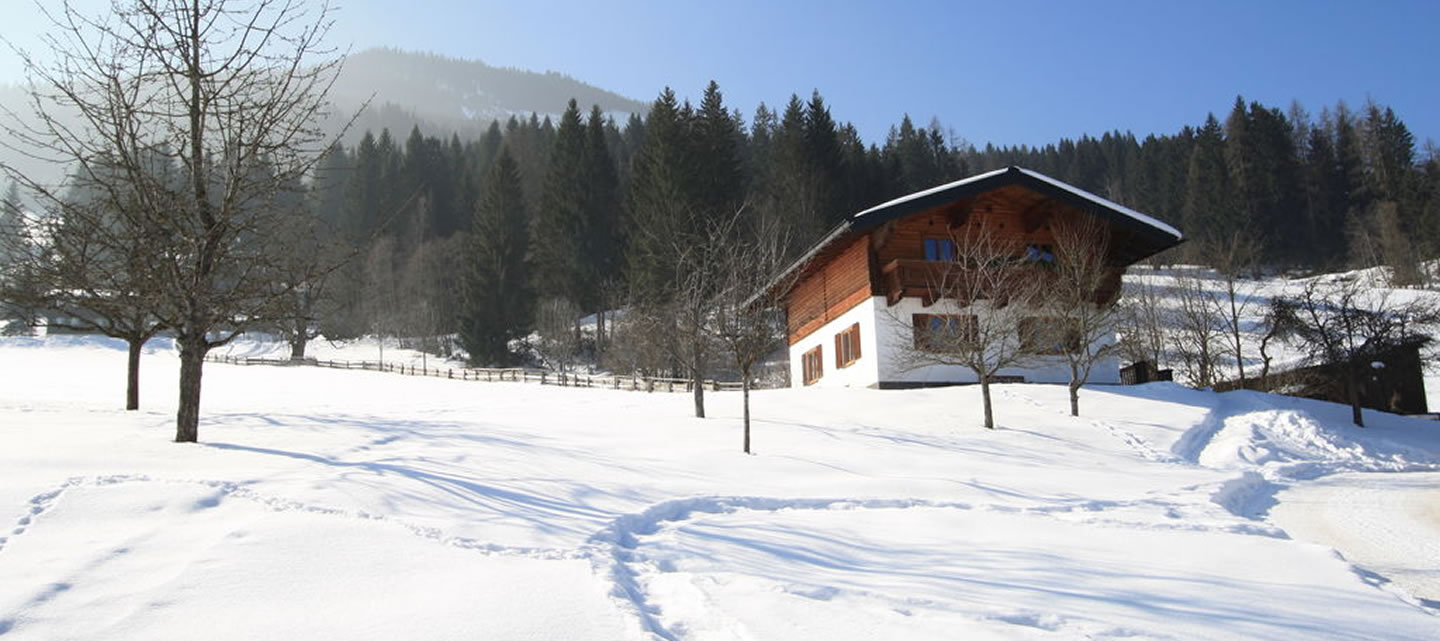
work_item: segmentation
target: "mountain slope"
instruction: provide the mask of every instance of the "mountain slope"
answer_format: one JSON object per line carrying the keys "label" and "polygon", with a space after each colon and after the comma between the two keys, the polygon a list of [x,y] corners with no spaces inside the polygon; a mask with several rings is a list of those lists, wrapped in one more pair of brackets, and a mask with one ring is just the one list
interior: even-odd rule
{"label": "mountain slope", "polygon": [[512,115],[559,114],[572,97],[585,109],[594,104],[609,113],[622,115],[646,110],[646,104],[552,71],[544,73],[496,67],[477,61],[382,48],[362,51],[349,56],[331,94],[340,114],[353,113],[369,99],[370,105],[354,127],[359,131],[389,127],[395,135],[403,136],[412,124],[419,123],[426,133],[438,135],[479,133],[494,119],[504,120]]}

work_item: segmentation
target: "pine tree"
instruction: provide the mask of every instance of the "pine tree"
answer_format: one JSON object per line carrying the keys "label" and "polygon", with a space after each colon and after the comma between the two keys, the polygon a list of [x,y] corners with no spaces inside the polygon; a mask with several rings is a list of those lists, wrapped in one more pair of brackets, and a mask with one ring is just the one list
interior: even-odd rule
{"label": "pine tree", "polygon": [[[27,243],[24,231],[18,187],[12,180],[0,200],[0,270],[5,269],[21,254],[25,252]],[[5,272],[0,271],[0,278]]]}
{"label": "pine tree", "polygon": [[584,216],[587,232],[584,239],[584,263],[582,268],[588,277],[586,296],[580,296],[579,301],[585,309],[600,309],[596,306],[600,301],[594,300],[604,283],[618,281],[622,245],[620,207],[618,199],[618,179],[614,158],[609,148],[607,122],[599,106],[594,104],[586,125],[583,166],[585,187]]}
{"label": "pine tree", "polygon": [[527,335],[531,327],[535,305],[526,258],[529,235],[526,207],[517,165],[506,147],[502,147],[486,178],[481,199],[477,205],[466,251],[466,266],[462,281],[459,338],[473,365],[508,364],[514,359],[508,347],[509,341]]}
{"label": "pine tree", "polygon": [[1233,204],[1230,179],[1226,168],[1224,140],[1219,122],[1211,113],[1204,124],[1196,133],[1195,142],[1189,161],[1182,218],[1184,228],[1189,234],[1197,236],[1210,235],[1214,237],[1224,237],[1241,229],[1245,222]]}
{"label": "pine tree", "polygon": [[686,236],[695,233],[695,206],[689,181],[694,156],[689,152],[691,113],[677,103],[674,92],[667,87],[653,104],[645,122],[643,142],[632,162],[632,178],[628,193],[627,256],[626,263],[627,279],[633,299],[667,301],[674,286],[675,253],[684,246]]}
{"label": "pine tree", "polygon": [[539,207],[535,212],[532,231],[534,286],[547,297],[556,297],[579,303],[580,296],[594,289],[588,281],[591,276],[586,264],[585,245],[589,230],[585,216],[587,184],[585,161],[586,132],[576,102],[572,98],[563,114],[549,156],[549,163]]}
{"label": "pine tree", "polygon": [[695,115],[692,132],[692,145],[689,151],[694,161],[693,171],[695,204],[701,211],[702,216],[712,221],[733,215],[743,201],[745,188],[739,142],[741,137],[740,126],[726,109],[717,83],[711,81],[704,92],[700,107]]}

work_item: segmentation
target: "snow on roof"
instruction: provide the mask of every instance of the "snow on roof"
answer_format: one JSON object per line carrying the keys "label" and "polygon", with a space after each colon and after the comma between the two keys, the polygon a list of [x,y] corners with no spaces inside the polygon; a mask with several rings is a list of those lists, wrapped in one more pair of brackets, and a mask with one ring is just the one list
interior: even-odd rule
{"label": "snow on roof", "polygon": [[1177,240],[1183,238],[1181,232],[1172,226],[1147,215],[1114,202],[1031,170],[1019,167],[1013,167],[1021,173],[1056,187],[1070,192],[1080,197],[1094,202],[1145,224],[1156,228],[1174,236]]}
{"label": "snow on roof", "polygon": [[869,208],[851,216],[852,221],[872,212],[883,210],[914,200],[922,198],[941,192],[1004,174],[1009,171],[1008,167],[966,178],[902,196]]}
{"label": "snow on roof", "polygon": [[1009,166],[898,197],[849,216],[829,232],[771,282],[763,291],[768,291],[790,274],[802,268],[838,240],[852,234],[865,232],[889,221],[904,217],[931,207],[1009,185],[1021,185],[1052,198],[1069,201],[1076,206],[1094,206],[1096,212],[1131,222],[1152,241],[1150,249],[1136,259],[1179,244],[1185,238],[1178,229],[1152,217],[1034,171],[1016,166]]}

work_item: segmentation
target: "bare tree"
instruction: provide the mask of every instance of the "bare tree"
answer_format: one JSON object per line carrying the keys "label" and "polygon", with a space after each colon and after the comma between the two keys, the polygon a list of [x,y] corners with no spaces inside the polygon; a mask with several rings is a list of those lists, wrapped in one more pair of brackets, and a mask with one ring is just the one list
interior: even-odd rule
{"label": "bare tree", "polygon": [[1133,362],[1144,361],[1159,369],[1167,344],[1168,310],[1163,306],[1160,288],[1144,279],[1133,279],[1124,284],[1124,292],[1117,307],[1117,324],[1120,334],[1120,347],[1123,357]]}
{"label": "bare tree", "polygon": [[1213,299],[1219,307],[1219,312],[1229,336],[1229,347],[1234,355],[1240,386],[1245,387],[1246,381],[1244,347],[1242,339],[1243,319],[1259,286],[1257,282],[1245,278],[1254,274],[1261,253],[1261,243],[1256,233],[1240,230],[1220,239],[1211,239],[1204,243],[1213,247],[1208,253],[1212,256],[1224,290],[1224,297]]}
{"label": "bare tree", "polygon": [[1181,275],[1176,277],[1173,297],[1174,306],[1171,310],[1170,324],[1172,328],[1170,335],[1174,354],[1178,357],[1183,372],[1192,385],[1200,388],[1209,387],[1216,382],[1220,359],[1225,350],[1225,326],[1223,318],[1219,311],[1222,307],[1215,292],[1207,288],[1205,282],[1195,275]]}
{"label": "bare tree", "polygon": [[376,335],[379,348],[379,358],[383,367],[384,359],[384,345],[387,338],[399,336],[403,331],[404,311],[401,290],[400,270],[396,266],[396,243],[393,236],[379,236],[371,243],[364,262],[361,296],[361,304],[368,331]]}
{"label": "bare tree", "polygon": [[1043,337],[1065,360],[1070,373],[1068,386],[1071,416],[1079,416],[1079,390],[1088,380],[1095,365],[1117,353],[1120,348],[1114,338],[1118,315],[1115,300],[1119,294],[1124,266],[1113,264],[1109,257],[1110,246],[1108,229],[1090,217],[1061,221],[1053,225],[1054,247],[1053,276],[1047,281],[1041,303],[1046,315],[1057,322],[1041,324],[1052,333]]}
{"label": "bare tree", "polygon": [[[714,299],[714,314],[710,327],[712,333],[730,355],[740,375],[742,385],[743,427],[742,452],[751,454],[751,428],[750,393],[757,364],[783,344],[785,333],[780,292],[788,291],[790,282],[780,282],[776,280],[782,269],[788,240],[775,224],[762,224],[748,241],[726,243],[720,259],[721,284]],[[792,280],[798,277],[798,272],[785,278]]]}
{"label": "bare tree", "polygon": [[[275,275],[273,257],[285,251],[278,221],[291,214],[278,206],[310,171],[328,142],[316,125],[328,114],[326,96],[341,61],[321,44],[330,27],[329,6],[276,0],[116,0],[109,16],[91,17],[67,3],[50,13],[52,26],[47,42],[53,62],[23,55],[31,79],[30,103],[35,125],[9,125],[10,142],[30,155],[77,167],[136,238],[143,238],[157,257],[151,268],[157,279],[156,316],[175,333],[181,362],[176,441],[197,441],[203,364],[208,351],[233,339],[247,327],[270,319],[275,301],[290,294],[294,284]],[[20,183],[43,200],[58,204],[62,198],[54,187],[19,175]],[[180,181],[157,179],[145,168],[154,156],[175,164]],[[69,126],[67,114],[76,114],[81,125]]]}
{"label": "bare tree", "polygon": [[951,260],[937,262],[930,276],[930,288],[937,303],[945,303],[939,310],[947,312],[921,316],[914,324],[908,319],[893,318],[899,328],[912,327],[913,340],[910,348],[901,351],[896,364],[903,370],[914,370],[931,366],[958,366],[967,368],[975,374],[981,386],[985,427],[995,429],[990,384],[1002,369],[1023,366],[1035,358],[1036,333],[1042,324],[1029,321],[1039,310],[1042,287],[1046,275],[1041,268],[1018,262],[1021,248],[998,238],[985,228],[973,228],[953,236],[954,255]]}
{"label": "bare tree", "polygon": [[675,362],[679,363],[690,379],[696,418],[705,418],[704,393],[704,379],[718,350],[712,332],[717,296],[725,284],[724,264],[727,257],[727,249],[732,242],[738,214],[719,222],[710,224],[697,236],[672,250],[677,258],[675,287],[670,301],[662,306],[663,313],[669,318],[673,338],[666,343]]}
{"label": "bare tree", "polygon": [[1396,299],[1386,291],[1366,288],[1353,281],[1329,287],[1311,280],[1299,296],[1277,300],[1273,308],[1274,321],[1281,339],[1304,348],[1310,361],[1330,368],[1343,383],[1352,411],[1352,420],[1356,426],[1365,426],[1361,407],[1360,388],[1372,365],[1396,347],[1431,340],[1419,330],[1440,323],[1440,308],[1420,298]]}
{"label": "bare tree", "polygon": [[308,212],[285,222],[285,232],[291,239],[289,246],[293,251],[276,257],[277,274],[290,291],[275,302],[276,317],[275,330],[291,347],[291,360],[305,360],[308,343],[321,335],[319,320],[320,310],[330,304],[331,286],[341,268],[354,258],[354,251],[350,246],[336,241],[332,232]]}
{"label": "bare tree", "polygon": [[1374,205],[1372,217],[1381,257],[1389,269],[1389,282],[1394,287],[1415,287],[1423,284],[1426,280],[1423,255],[1419,240],[1412,238],[1412,232],[1402,223],[1396,202],[1384,201]]}
{"label": "bare tree", "polygon": [[[151,270],[153,262],[158,259],[153,246],[124,217],[124,212],[113,209],[83,173],[70,177],[65,198],[44,212],[16,212],[20,232],[0,240],[7,248],[8,277],[0,285],[0,300],[21,311],[28,323],[44,323],[50,328],[103,334],[127,342],[126,410],[139,408],[139,366],[143,346],[165,327],[157,313],[159,284]],[[172,170],[168,163],[154,162],[146,171],[163,174]],[[110,174],[114,168],[97,168]]]}
{"label": "bare tree", "polygon": [[632,291],[632,306],[628,313],[631,328],[646,327],[644,339],[653,344],[643,352],[662,351],[675,370],[689,378],[693,397],[694,415],[698,418],[705,418],[704,379],[721,350],[713,333],[719,296],[726,284],[726,263],[738,239],[738,222],[745,210],[743,206],[733,214],[716,219],[708,219],[688,209],[683,216],[684,223],[672,220],[669,231],[643,228],[652,243],[663,241],[670,279],[664,290],[655,292]]}
{"label": "bare tree", "polygon": [[576,323],[582,312],[577,304],[563,297],[550,297],[543,299],[538,303],[535,316],[536,331],[539,337],[531,346],[542,358],[546,366],[563,374],[569,372],[579,355],[580,345],[579,335],[576,330]]}

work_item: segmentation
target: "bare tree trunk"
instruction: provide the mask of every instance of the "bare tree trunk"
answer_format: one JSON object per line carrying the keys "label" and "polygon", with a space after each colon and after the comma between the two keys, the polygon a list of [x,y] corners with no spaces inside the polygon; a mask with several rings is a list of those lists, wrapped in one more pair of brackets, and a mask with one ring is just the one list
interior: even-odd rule
{"label": "bare tree trunk", "polygon": [[1230,322],[1237,366],[1240,389],[1247,389],[1243,359],[1241,335],[1239,325],[1239,312],[1236,301],[1236,293],[1232,283],[1228,290],[1231,317]]}
{"label": "bare tree trunk", "polygon": [[750,394],[750,379],[748,371],[742,372],[743,437],[743,452],[747,454],[751,454],[750,406],[749,398]]}
{"label": "bare tree trunk", "polygon": [[1349,401],[1352,411],[1352,420],[1355,425],[1361,427],[1365,427],[1360,399],[1358,378],[1352,369],[1347,368],[1347,373],[1346,378]]}
{"label": "bare tree trunk", "polygon": [[291,360],[299,361],[304,359],[306,350],[308,343],[308,335],[303,327],[291,340]]}
{"label": "bare tree trunk", "polygon": [[704,392],[701,372],[698,368],[692,371],[692,381],[695,416],[698,418],[705,418],[704,397],[703,399]]}
{"label": "bare tree trunk", "polygon": [[596,328],[595,351],[597,356],[604,351],[604,347],[606,340],[606,331],[605,312],[603,309],[596,312],[596,317],[597,321]]}
{"label": "bare tree trunk", "polygon": [[995,429],[994,424],[990,388],[989,375],[983,375],[979,378],[982,391],[984,422],[984,426],[989,429]]}
{"label": "bare tree trunk", "polygon": [[126,411],[139,410],[139,370],[141,351],[146,340],[132,338],[127,340],[128,348],[127,371]]}
{"label": "bare tree trunk", "polygon": [[176,442],[196,442],[198,438],[198,425],[202,371],[205,356],[210,348],[202,335],[199,339],[183,337],[180,341],[180,357],[181,363],[179,405],[177,413],[177,423]]}
{"label": "bare tree trunk", "polygon": [[1081,386],[1078,380],[1072,378],[1068,385],[1070,406],[1071,416],[1078,417],[1079,413],[1078,393]]}

